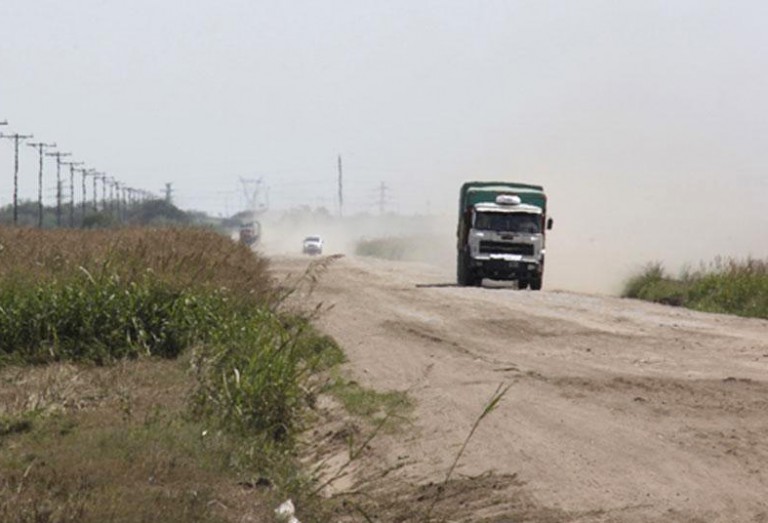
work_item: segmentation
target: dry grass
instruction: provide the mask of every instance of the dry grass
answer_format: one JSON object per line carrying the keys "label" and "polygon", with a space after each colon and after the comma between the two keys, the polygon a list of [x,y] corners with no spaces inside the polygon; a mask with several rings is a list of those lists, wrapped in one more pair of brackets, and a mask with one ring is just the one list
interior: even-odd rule
{"label": "dry grass", "polygon": [[150,271],[175,288],[199,287],[226,288],[240,296],[264,299],[271,291],[271,279],[268,273],[268,260],[256,255],[246,247],[212,231],[189,228],[184,229],[170,228],[157,229],[135,228],[112,230],[44,230],[0,227],[0,280],[14,279],[24,282],[37,282],[68,277],[84,269],[95,278],[105,274],[115,274],[127,281],[134,281]]}
{"label": "dry grass", "polygon": [[188,418],[185,406],[190,387],[186,362],[142,359],[104,368],[61,364],[30,368],[11,367],[0,370],[0,396],[3,407],[1,418],[29,421],[22,430],[0,434],[0,522],[194,521],[209,522],[243,520],[262,521],[275,502],[267,490],[255,491],[238,484],[254,485],[259,473],[249,468],[242,441],[220,433],[202,435],[206,425]]}

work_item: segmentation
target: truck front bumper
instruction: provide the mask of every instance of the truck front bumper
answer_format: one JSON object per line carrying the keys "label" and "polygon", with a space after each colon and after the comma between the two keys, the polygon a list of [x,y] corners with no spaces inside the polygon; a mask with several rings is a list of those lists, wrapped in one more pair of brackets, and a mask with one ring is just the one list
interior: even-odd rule
{"label": "truck front bumper", "polygon": [[522,280],[526,281],[531,280],[540,276],[542,271],[541,265],[539,261],[534,259],[529,260],[523,259],[517,260],[513,260],[505,258],[472,258],[470,261],[470,268],[474,274],[481,278],[487,278],[499,280]]}

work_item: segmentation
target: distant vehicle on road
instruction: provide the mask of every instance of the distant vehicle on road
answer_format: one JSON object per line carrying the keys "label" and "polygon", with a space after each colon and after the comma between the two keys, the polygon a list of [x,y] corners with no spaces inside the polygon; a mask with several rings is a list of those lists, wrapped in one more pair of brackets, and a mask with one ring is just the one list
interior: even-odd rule
{"label": "distant vehicle on road", "polygon": [[240,242],[250,247],[257,245],[260,239],[261,229],[260,223],[256,221],[253,222],[243,223],[240,228],[238,236]]}
{"label": "distant vehicle on road", "polygon": [[307,236],[303,241],[302,253],[310,255],[318,255],[322,254],[323,246],[323,239],[319,236],[316,235],[312,236]]}

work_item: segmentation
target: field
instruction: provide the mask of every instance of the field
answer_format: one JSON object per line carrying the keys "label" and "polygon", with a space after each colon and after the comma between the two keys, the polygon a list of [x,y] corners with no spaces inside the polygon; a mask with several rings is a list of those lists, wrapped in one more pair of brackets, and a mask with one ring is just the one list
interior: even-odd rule
{"label": "field", "polygon": [[279,503],[290,497],[317,519],[335,509],[318,494],[322,473],[299,461],[308,450],[302,436],[330,411],[318,407],[318,398],[339,392],[339,405],[362,393],[375,410],[379,396],[345,380],[335,369],[345,357],[334,341],[312,328],[313,311],[287,304],[295,291],[309,292],[325,261],[315,264],[289,283],[275,281],[264,258],[216,233],[192,229],[128,229],[116,231],[42,231],[0,228],[0,507],[0,521],[37,522],[166,521],[264,521]]}

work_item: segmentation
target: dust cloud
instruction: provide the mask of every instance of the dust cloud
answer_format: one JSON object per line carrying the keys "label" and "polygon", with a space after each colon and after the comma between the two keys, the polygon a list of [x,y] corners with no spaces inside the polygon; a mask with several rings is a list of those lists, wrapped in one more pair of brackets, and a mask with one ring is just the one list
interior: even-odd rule
{"label": "dust cloud", "polygon": [[332,216],[325,211],[303,209],[280,213],[262,215],[262,238],[260,249],[267,254],[289,255],[301,253],[303,238],[316,234],[324,239],[324,254],[338,254],[353,255],[360,241],[388,238],[403,240],[407,248],[401,260],[424,262],[447,267],[446,277],[454,272],[455,252],[454,230],[456,226],[448,216],[427,215],[369,214],[364,213],[346,217]]}
{"label": "dust cloud", "polygon": [[[750,185],[730,186],[727,179],[705,184],[684,184],[671,180],[646,180],[633,185],[615,181],[602,183],[599,189],[581,183],[587,176],[572,181],[554,180],[545,187],[549,196],[549,214],[554,220],[554,229],[548,232],[544,289],[615,295],[620,293],[625,280],[651,262],[661,262],[672,276],[685,268],[695,269],[720,257],[727,258],[768,257],[768,217],[763,211],[768,201],[761,178]],[[300,254],[303,237],[319,234],[325,241],[324,253],[354,255],[356,246],[360,240],[384,238],[401,238],[407,247],[402,260],[428,263],[440,268],[446,282],[453,282],[455,275],[455,242],[456,216],[451,211],[456,205],[460,182],[445,182],[446,189],[439,214],[421,215],[383,214],[361,214],[340,218],[322,210],[301,209],[262,215],[262,241],[260,249],[267,254]],[[449,196],[447,188],[456,188],[456,197]],[[540,180],[524,180],[536,184]],[[432,194],[436,202],[440,196]]]}

